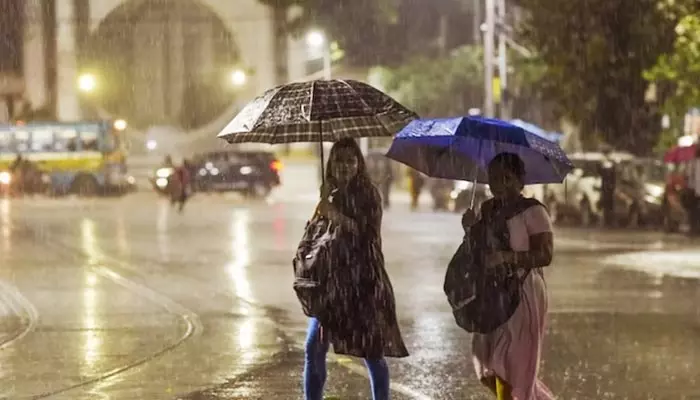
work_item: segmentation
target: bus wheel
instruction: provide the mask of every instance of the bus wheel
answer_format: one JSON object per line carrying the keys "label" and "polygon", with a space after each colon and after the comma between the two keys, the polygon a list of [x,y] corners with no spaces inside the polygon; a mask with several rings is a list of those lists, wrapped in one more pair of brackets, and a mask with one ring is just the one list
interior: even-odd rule
{"label": "bus wheel", "polygon": [[79,175],[74,181],[72,185],[72,191],[73,193],[83,197],[90,197],[95,196],[98,192],[98,186],[97,181],[93,177],[86,175]]}

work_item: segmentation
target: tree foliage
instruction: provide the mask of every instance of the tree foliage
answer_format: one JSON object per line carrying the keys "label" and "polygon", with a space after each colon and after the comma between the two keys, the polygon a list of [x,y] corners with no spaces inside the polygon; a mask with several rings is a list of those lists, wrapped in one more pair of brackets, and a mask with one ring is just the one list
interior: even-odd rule
{"label": "tree foliage", "polygon": [[430,117],[464,115],[470,107],[481,107],[483,96],[483,73],[482,52],[479,47],[465,46],[454,51],[449,55],[441,58],[417,57],[401,66],[394,68],[381,67],[375,70],[383,89],[390,93],[403,103],[414,110],[423,117]]}
{"label": "tree foliage", "polygon": [[[466,115],[470,108],[482,108],[484,99],[483,52],[481,46],[463,46],[442,57],[417,57],[398,67],[392,68],[376,68],[373,72],[383,88],[400,101],[413,109],[423,117],[438,117]],[[541,82],[545,78],[543,65],[536,59],[527,59],[511,53],[509,58],[513,71],[509,76],[510,80],[509,88],[512,100],[512,110],[515,117],[546,126],[553,126],[553,119],[546,115],[548,108],[540,88]]]}
{"label": "tree foliage", "polygon": [[695,13],[683,16],[675,29],[677,35],[672,52],[660,56],[657,63],[646,74],[647,79],[653,82],[671,85],[672,91],[664,105],[665,111],[676,118],[681,117],[692,107],[700,107],[700,14]]}
{"label": "tree foliage", "polygon": [[348,54],[350,62],[358,64],[371,64],[382,56],[382,52],[387,46],[391,33],[391,27],[396,21],[398,0],[258,0],[276,10],[286,10],[297,9],[293,16],[285,21],[276,22],[286,24],[285,29],[290,34],[303,35],[309,28],[320,28]]}
{"label": "tree foliage", "polygon": [[[297,10],[289,20],[275,22],[285,24],[287,32],[299,35],[314,27],[324,30],[327,34],[345,53],[347,63],[359,66],[396,65],[419,54],[426,55],[435,55],[441,51],[463,45],[472,39],[472,5],[466,6],[465,0],[442,0],[420,1],[394,0],[258,0],[276,10]],[[447,27],[445,34],[443,49],[438,38],[441,34],[441,25],[444,21]]]}
{"label": "tree foliage", "polygon": [[[659,6],[659,0],[576,0],[519,0],[520,4],[527,13],[520,33],[529,46],[536,50],[546,66],[546,78],[542,84],[546,95],[558,105],[558,114],[572,121],[580,127],[583,139],[588,148],[600,139],[616,147],[625,148],[638,153],[645,153],[652,149],[660,130],[658,109],[644,97],[649,86],[642,73],[653,66],[661,55],[671,48],[674,40],[673,29],[677,21]],[[677,2],[695,0],[673,0]]]}

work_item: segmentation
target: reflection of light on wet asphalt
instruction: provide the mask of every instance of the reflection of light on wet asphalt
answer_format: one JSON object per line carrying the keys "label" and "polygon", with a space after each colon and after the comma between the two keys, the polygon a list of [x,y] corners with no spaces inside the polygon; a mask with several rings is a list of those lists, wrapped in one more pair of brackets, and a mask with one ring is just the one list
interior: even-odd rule
{"label": "reflection of light on wet asphalt", "polygon": [[130,247],[129,243],[124,215],[120,214],[118,217],[117,222],[116,234],[117,244],[121,254],[127,258],[130,254]]}
{"label": "reflection of light on wet asphalt", "polygon": [[278,204],[274,207],[275,213],[275,217],[273,221],[273,227],[275,239],[275,249],[285,249],[286,239],[285,241],[286,221],[285,209],[284,204]]}
{"label": "reflection of light on wet asphalt", "polygon": [[258,355],[255,350],[256,321],[251,316],[252,310],[248,303],[254,300],[252,293],[251,285],[247,270],[250,264],[249,233],[249,210],[236,210],[233,214],[231,229],[231,254],[232,260],[226,267],[236,296],[242,300],[239,310],[240,314],[244,315],[240,324],[237,334],[238,345],[241,350],[241,364],[248,365],[255,361]]}
{"label": "reflection of light on wet asphalt", "polygon": [[158,248],[161,261],[169,261],[169,248],[168,225],[168,218],[170,210],[169,204],[161,203],[158,211],[157,226],[157,236]]}
{"label": "reflection of light on wet asphalt", "polygon": [[84,338],[85,339],[83,347],[84,355],[84,360],[89,373],[93,371],[92,368],[99,357],[101,344],[101,340],[98,334],[99,329],[96,311],[99,306],[98,295],[97,290],[93,287],[85,287],[83,292],[84,308],[83,318]]}
{"label": "reflection of light on wet asphalt", "polygon": [[679,278],[696,279],[700,279],[700,251],[687,250],[665,252],[655,251],[637,252],[627,253],[605,257],[602,261],[605,264],[645,273],[655,278],[655,282],[660,282],[664,276],[670,276]]}
{"label": "reflection of light on wet asphalt", "polygon": [[9,199],[0,199],[0,221],[2,225],[2,239],[3,254],[7,254],[11,249],[11,210],[10,203]]}
{"label": "reflection of light on wet asphalt", "polygon": [[81,247],[83,251],[88,257],[88,262],[89,266],[95,266],[99,260],[99,252],[97,249],[96,242],[95,225],[93,220],[88,218],[84,218],[81,222]]}
{"label": "reflection of light on wet asphalt", "polygon": [[[90,270],[85,273],[85,280],[83,288],[83,318],[84,340],[83,348],[85,365],[87,369],[86,374],[91,373],[93,369],[92,368],[99,357],[101,345],[101,339],[98,335],[99,329],[96,311],[100,306],[96,286],[98,282],[98,278],[96,274]],[[88,257],[88,264],[86,269],[95,266],[99,259],[99,251],[97,246],[94,221],[85,217],[81,224],[81,246],[83,250]]]}
{"label": "reflection of light on wet asphalt", "polygon": [[[233,219],[231,227],[231,252],[232,262],[227,265],[226,269],[230,276],[237,297],[249,302],[253,300],[250,282],[246,272],[250,262],[249,235],[249,212],[246,210],[236,210],[233,215]],[[242,306],[244,314],[248,312],[248,306]]]}

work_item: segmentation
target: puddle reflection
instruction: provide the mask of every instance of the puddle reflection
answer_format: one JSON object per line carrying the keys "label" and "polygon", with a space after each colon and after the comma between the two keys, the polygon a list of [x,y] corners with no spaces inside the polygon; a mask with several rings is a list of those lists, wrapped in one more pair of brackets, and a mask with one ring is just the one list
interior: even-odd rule
{"label": "puddle reflection", "polygon": [[121,254],[128,258],[131,254],[131,249],[129,243],[126,225],[125,218],[123,214],[119,214],[117,221],[116,234],[117,245]]}
{"label": "puddle reflection", "polygon": [[[99,335],[100,329],[98,317],[97,313],[100,306],[99,292],[96,287],[99,280],[97,275],[91,271],[86,271],[84,276],[83,289],[83,304],[82,323],[84,331],[83,338],[83,366],[86,370],[82,373],[85,375],[92,373],[101,353],[102,340]],[[99,252],[95,232],[95,224],[93,220],[85,218],[81,224],[81,246],[88,258],[86,268],[95,267],[99,261]]]}
{"label": "puddle reflection", "polygon": [[[227,265],[226,269],[232,282],[234,290],[236,296],[248,302],[253,301],[252,291],[249,278],[247,273],[247,269],[250,263],[249,236],[249,212],[246,210],[236,210],[233,215],[233,219],[231,229],[231,252],[232,262]],[[249,310],[247,305],[243,304],[241,312],[247,314]]]}
{"label": "puddle reflection", "polygon": [[241,353],[241,360],[243,364],[249,364],[255,361],[257,357],[255,336],[256,332],[255,320],[251,318],[252,310],[248,302],[254,301],[248,270],[250,263],[249,232],[250,228],[249,224],[250,216],[248,210],[236,210],[233,214],[230,234],[231,238],[231,253],[232,261],[226,267],[236,297],[244,301],[240,302],[239,313],[244,316],[239,328],[236,337]]}

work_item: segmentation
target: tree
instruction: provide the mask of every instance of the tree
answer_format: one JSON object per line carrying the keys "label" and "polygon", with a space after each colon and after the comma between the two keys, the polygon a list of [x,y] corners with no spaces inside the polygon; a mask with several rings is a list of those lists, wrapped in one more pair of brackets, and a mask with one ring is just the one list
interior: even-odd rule
{"label": "tree", "polygon": [[[642,73],[655,64],[659,56],[669,50],[673,43],[673,28],[678,21],[659,7],[659,0],[576,0],[519,0],[520,5],[526,10],[521,30],[522,37],[538,54],[546,66],[546,78],[543,82],[543,90],[547,97],[558,105],[557,113],[578,125],[586,146],[590,148],[600,139],[614,146],[638,153],[648,153],[656,142],[660,129],[659,109],[645,97],[649,86]],[[678,2],[695,0],[674,0]]]}
{"label": "tree", "polygon": [[667,54],[661,54],[655,66],[648,70],[645,76],[649,81],[659,84],[666,84],[673,88],[664,105],[664,111],[678,119],[684,115],[690,108],[700,106],[700,14],[688,14],[680,20],[675,29],[677,36],[673,47],[673,51]]}
{"label": "tree", "polygon": [[380,67],[375,70],[383,88],[407,106],[423,117],[431,117],[464,115],[469,108],[476,107],[481,107],[483,96],[483,79],[482,50],[478,47],[467,46],[454,50],[450,55],[439,58],[432,58],[420,56],[413,59],[401,66],[394,68]]}
{"label": "tree", "polygon": [[[423,117],[465,116],[470,108],[481,108],[484,100],[483,50],[478,46],[462,46],[452,51],[449,55],[441,57],[417,57],[398,67],[392,68],[376,68],[373,72],[385,90]],[[539,60],[524,58],[516,54],[509,55],[514,72],[510,76],[510,88],[512,96],[514,115],[537,124],[553,126],[553,120],[542,112],[550,108],[544,103],[539,89],[544,70]]]}
{"label": "tree", "polygon": [[[285,28],[274,29],[280,35],[294,34],[301,35],[312,27],[323,29],[346,55],[345,61],[349,64],[366,67],[381,65],[398,65],[407,59],[414,58],[416,54],[427,55],[435,55],[470,42],[473,38],[473,2],[465,0],[432,0],[428,2],[395,0],[258,0],[262,3],[272,7],[276,26]],[[293,8],[298,10],[293,17],[287,18]]]}
{"label": "tree", "polygon": [[[271,7],[273,12],[276,35],[283,35],[285,40],[288,34],[302,35],[310,28],[314,27],[324,30],[329,38],[338,43],[339,47],[347,52],[350,63],[367,65],[373,63],[380,55],[382,49],[387,47],[389,37],[390,27],[396,20],[397,0],[258,0],[262,3]],[[295,16],[289,18],[290,10],[296,7],[298,11]]]}

